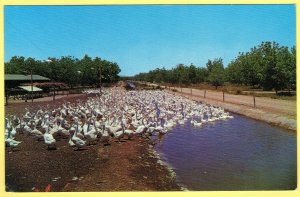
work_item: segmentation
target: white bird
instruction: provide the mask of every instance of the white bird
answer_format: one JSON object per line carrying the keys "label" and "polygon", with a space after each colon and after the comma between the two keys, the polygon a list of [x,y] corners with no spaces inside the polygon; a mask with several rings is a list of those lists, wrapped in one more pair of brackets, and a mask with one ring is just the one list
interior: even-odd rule
{"label": "white bird", "polygon": [[97,130],[94,131],[90,130],[90,126],[91,122],[89,120],[88,125],[86,130],[83,129],[85,140],[86,138],[86,143],[87,141],[89,146],[91,142],[94,143],[95,143],[95,141],[97,137]]}
{"label": "white bird", "polygon": [[11,128],[10,134],[10,138],[13,139],[15,138],[16,132],[15,128],[13,125]]}
{"label": "white bird", "polygon": [[13,139],[9,138],[12,136],[10,136],[11,132],[9,131],[8,130],[8,135],[6,139],[5,140],[5,144],[6,146],[11,148],[11,151],[14,151],[14,147],[15,149],[21,142],[22,141],[17,141]]}
{"label": "white bird", "polygon": [[74,134],[76,131],[77,130],[73,127],[72,126],[69,130],[70,136],[68,143],[70,144],[68,145],[72,147],[75,146],[74,141],[73,143],[72,138]]}
{"label": "white bird", "polygon": [[77,138],[78,128],[78,121],[75,123],[77,124],[76,127],[76,131],[74,133],[73,137],[71,138],[73,142],[77,148],[77,150],[78,150],[86,146],[86,142],[84,141],[78,137]]}
{"label": "white bird", "polygon": [[44,137],[44,142],[46,143],[48,151],[50,149],[56,149],[56,141],[53,136],[49,131],[49,124],[45,132]]}
{"label": "white bird", "polygon": [[117,131],[113,133],[113,137],[118,140],[119,144],[121,139],[121,137],[122,139],[125,134],[124,133],[124,129],[120,130],[122,131]]}
{"label": "white bird", "polygon": [[100,140],[100,142],[102,142],[106,144],[107,145],[111,144],[110,143],[110,136],[108,132],[105,127],[105,124],[103,124],[102,127],[102,134]]}
{"label": "white bird", "polygon": [[125,129],[125,127],[124,123],[122,123],[122,127],[124,134],[125,135],[126,135],[128,140],[131,140],[134,135],[134,131],[133,130]]}
{"label": "white bird", "polygon": [[36,128],[36,124],[37,123],[33,122],[34,128],[35,129],[31,130],[30,135],[36,136],[35,137],[38,141],[42,140],[44,135],[43,134],[42,132],[37,129]]}

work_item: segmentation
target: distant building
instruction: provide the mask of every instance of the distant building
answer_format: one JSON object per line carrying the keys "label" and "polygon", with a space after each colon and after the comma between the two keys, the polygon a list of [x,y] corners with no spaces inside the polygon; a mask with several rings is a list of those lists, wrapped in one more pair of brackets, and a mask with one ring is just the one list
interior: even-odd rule
{"label": "distant building", "polygon": [[[27,83],[31,83],[31,76],[29,75],[10,74],[5,74],[5,89],[9,89],[16,88],[20,86],[23,86],[21,85]],[[49,82],[50,80],[51,79],[38,75],[32,75],[32,79],[33,83],[38,82]]]}
{"label": "distant building", "polygon": [[[32,86],[27,84],[31,84],[31,76],[29,75],[9,74],[5,74],[4,79],[5,77],[5,89],[6,105],[9,96],[17,97],[22,97],[22,99],[25,99],[24,95],[25,97],[32,90],[34,95],[40,97],[43,90],[39,88],[34,86],[34,84],[32,88],[30,87]],[[49,82],[50,80],[51,79],[38,75],[32,75],[32,82],[35,83],[40,82],[38,83],[45,82]]]}
{"label": "distant building", "polygon": [[131,82],[126,82],[125,88],[128,90],[132,90],[136,89],[136,86]]}

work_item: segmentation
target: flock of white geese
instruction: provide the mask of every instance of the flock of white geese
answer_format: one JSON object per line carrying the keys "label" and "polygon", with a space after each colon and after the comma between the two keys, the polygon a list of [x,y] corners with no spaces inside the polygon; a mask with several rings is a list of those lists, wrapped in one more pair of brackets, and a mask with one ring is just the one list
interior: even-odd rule
{"label": "flock of white geese", "polygon": [[56,148],[56,141],[60,138],[68,139],[69,146],[76,147],[77,150],[89,145],[98,143],[103,144],[110,144],[111,139],[120,142],[123,138],[131,139],[135,136],[148,137],[155,133],[164,134],[171,130],[176,124],[183,125],[190,121],[191,125],[195,127],[200,127],[208,122],[219,120],[223,120],[234,117],[220,107],[216,107],[193,101],[177,95],[163,91],[126,91],[121,88],[102,89],[102,96],[90,97],[84,102],[78,99],[76,103],[65,102],[59,107],[51,110],[49,106],[40,108],[34,112],[30,112],[27,108],[25,113],[21,116],[11,115],[5,118],[5,145],[13,150],[22,142],[16,140],[15,136],[17,132],[45,143],[49,151]]}

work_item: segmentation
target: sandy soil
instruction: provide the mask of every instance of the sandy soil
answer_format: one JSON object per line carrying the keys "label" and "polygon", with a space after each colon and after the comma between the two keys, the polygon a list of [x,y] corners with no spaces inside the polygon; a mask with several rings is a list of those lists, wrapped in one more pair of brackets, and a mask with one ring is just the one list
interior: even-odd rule
{"label": "sandy soil", "polygon": [[[24,191],[30,192],[37,188],[42,192],[49,183],[51,186],[51,191],[173,191],[177,191],[181,189],[175,182],[175,176],[164,166],[159,163],[159,160],[152,150],[155,143],[151,139],[137,137],[132,140],[124,140],[120,143],[112,141],[111,145],[105,146],[99,143],[95,145],[87,146],[84,150],[78,151],[68,146],[67,139],[61,139],[57,138],[57,150],[47,150],[47,146],[41,140],[40,142],[31,137],[24,136],[24,134],[16,134],[15,138],[22,142],[13,153],[7,147],[5,151],[5,182],[7,191]],[[48,104],[52,107],[57,105],[65,100],[74,102],[78,99],[84,100],[88,98],[84,95],[74,97],[66,97],[53,101],[49,101],[30,103],[17,103],[6,105],[6,114],[19,114],[24,112],[25,107],[31,108],[35,108],[39,105],[44,106]]]}
{"label": "sandy soil", "polygon": [[[271,112],[278,113],[289,116],[289,117],[294,118],[296,117],[296,101],[274,99],[266,97],[255,97],[256,104],[256,108],[263,109]],[[224,101],[228,103],[230,103],[247,106],[252,107],[254,106],[254,100],[253,96],[227,94],[225,93],[224,97]],[[223,93],[221,92],[213,91],[209,90],[211,91],[206,91],[206,98],[212,99],[214,100],[223,101]],[[204,97],[204,90],[200,90],[194,89],[192,91],[193,95],[201,97]],[[181,90],[185,93],[190,93],[190,89],[184,88]],[[180,87],[176,90],[180,91]]]}

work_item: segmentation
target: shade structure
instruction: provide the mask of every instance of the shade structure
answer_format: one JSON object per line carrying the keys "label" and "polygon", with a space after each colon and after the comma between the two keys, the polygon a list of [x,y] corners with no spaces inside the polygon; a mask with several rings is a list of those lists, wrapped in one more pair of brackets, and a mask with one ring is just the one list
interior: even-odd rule
{"label": "shade structure", "polygon": [[37,87],[34,86],[33,85],[31,90],[31,86],[18,86],[21,88],[29,92],[34,91],[32,92],[36,92],[43,91],[43,90]]}

